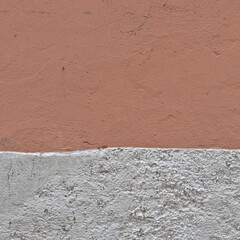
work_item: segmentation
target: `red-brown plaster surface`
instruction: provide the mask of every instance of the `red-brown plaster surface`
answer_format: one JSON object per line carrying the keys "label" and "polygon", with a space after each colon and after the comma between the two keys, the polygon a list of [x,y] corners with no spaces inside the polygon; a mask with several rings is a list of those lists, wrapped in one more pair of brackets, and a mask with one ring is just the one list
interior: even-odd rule
{"label": "red-brown plaster surface", "polygon": [[0,150],[32,152],[41,151],[65,151],[103,147],[127,146],[133,147],[196,148],[240,148],[240,0],[234,0],[174,0],[170,1],[156,0],[46,0],[14,0],[10,1],[0,0]]}

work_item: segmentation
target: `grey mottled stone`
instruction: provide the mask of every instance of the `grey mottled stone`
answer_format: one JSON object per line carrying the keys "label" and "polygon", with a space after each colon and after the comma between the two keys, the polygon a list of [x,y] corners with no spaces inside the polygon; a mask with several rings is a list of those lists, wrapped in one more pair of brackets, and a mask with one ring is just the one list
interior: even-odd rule
{"label": "grey mottled stone", "polygon": [[118,148],[65,153],[28,154],[0,152],[0,239],[28,240],[51,239],[57,240],[84,239],[133,239],[194,240],[240,240],[240,151],[220,150],[194,150],[129,148],[123,149]]}

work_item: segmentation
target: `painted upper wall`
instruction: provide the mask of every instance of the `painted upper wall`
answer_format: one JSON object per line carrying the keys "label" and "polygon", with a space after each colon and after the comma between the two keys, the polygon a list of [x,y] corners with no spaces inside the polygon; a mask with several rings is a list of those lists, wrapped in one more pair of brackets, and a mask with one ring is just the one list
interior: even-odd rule
{"label": "painted upper wall", "polygon": [[111,146],[197,148],[239,148],[240,141],[240,0],[201,1],[189,0],[182,1],[140,0],[87,0],[81,1],[58,0],[30,1],[14,0],[12,1],[0,1],[0,137],[0,150],[33,152],[38,151],[63,151]]}

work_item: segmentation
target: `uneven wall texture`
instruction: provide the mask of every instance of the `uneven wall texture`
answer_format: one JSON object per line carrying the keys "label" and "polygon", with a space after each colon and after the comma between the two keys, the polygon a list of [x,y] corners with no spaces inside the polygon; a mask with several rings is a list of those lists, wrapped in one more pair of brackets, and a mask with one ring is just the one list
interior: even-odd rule
{"label": "uneven wall texture", "polygon": [[74,152],[61,154],[54,153],[44,154],[31,154],[9,153],[4,152],[0,154],[0,187],[1,191],[0,200],[0,240],[23,240],[58,239],[67,240],[102,239],[107,240],[122,239],[195,240],[240,240],[240,151],[213,150],[141,149],[122,149],[109,149]]}
{"label": "uneven wall texture", "polygon": [[38,152],[63,151],[96,148],[104,146],[115,147],[224,148],[236,149],[240,148],[240,28],[240,0],[80,0],[0,0],[0,151]]}

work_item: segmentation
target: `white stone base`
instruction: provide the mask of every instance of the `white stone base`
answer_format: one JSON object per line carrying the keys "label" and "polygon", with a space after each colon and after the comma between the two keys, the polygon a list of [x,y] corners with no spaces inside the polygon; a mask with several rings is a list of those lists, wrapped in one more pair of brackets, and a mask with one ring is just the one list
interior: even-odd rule
{"label": "white stone base", "polygon": [[62,153],[29,154],[0,152],[0,240],[11,239],[28,240],[51,239],[55,240],[86,239],[109,240],[120,239],[201,240],[240,240],[240,151],[228,150],[198,150],[126,148],[119,148]]}

